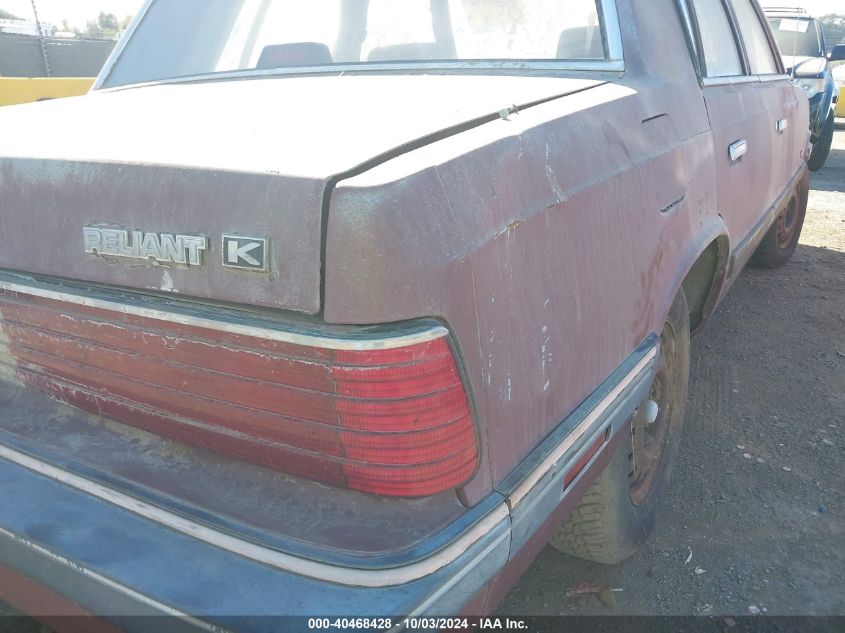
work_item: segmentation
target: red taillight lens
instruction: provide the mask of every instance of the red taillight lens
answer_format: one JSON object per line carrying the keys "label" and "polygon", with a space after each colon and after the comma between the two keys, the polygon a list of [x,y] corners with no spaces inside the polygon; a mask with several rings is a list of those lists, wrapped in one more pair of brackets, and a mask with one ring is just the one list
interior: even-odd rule
{"label": "red taillight lens", "polygon": [[357,343],[299,335],[285,339],[283,331],[266,328],[215,328],[213,317],[197,321],[124,308],[101,302],[85,302],[65,293],[60,300],[43,291],[31,295],[18,287],[0,287],[0,314],[10,356],[16,360],[15,371],[22,380],[76,406],[166,436],[293,474],[356,490],[395,496],[426,496],[457,487],[469,480],[477,466],[477,437],[464,384],[443,328],[435,328],[418,336]]}

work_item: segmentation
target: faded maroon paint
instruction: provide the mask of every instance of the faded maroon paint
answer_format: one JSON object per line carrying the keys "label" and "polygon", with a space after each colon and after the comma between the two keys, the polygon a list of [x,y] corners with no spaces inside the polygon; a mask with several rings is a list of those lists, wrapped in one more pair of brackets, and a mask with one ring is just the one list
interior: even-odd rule
{"label": "faded maroon paint", "polygon": [[[675,7],[669,2],[618,3],[625,47],[626,73],[611,83],[541,105],[416,150],[339,184],[332,195],[327,238],[325,318],[331,322],[374,323],[426,314],[442,317],[458,333],[486,437],[487,480],[483,469],[466,494],[476,500],[499,481],[636,347],[648,333],[660,330],[665,315],[690,266],[714,239],[726,247],[740,242],[752,226],[750,210],[741,221],[726,225],[719,200],[741,199],[748,190],[762,190],[761,201],[773,189],[787,187],[787,176],[770,179],[768,168],[746,170],[749,180],[717,180],[714,162],[728,154],[724,138],[711,132],[706,105],[693,67]],[[780,83],[785,115],[801,118],[795,104],[797,92],[785,78]],[[765,148],[770,144],[768,125],[755,124],[748,137],[750,146]],[[791,132],[792,174],[799,170],[801,130]],[[753,220],[761,219],[766,208],[757,205]]]}
{"label": "faded maroon paint", "polygon": [[[217,83],[216,87],[178,86],[126,90],[127,97],[98,95],[98,104],[131,103],[133,93],[159,108],[164,97],[225,97],[228,107],[248,94],[270,100],[271,108],[253,111],[248,139],[237,137],[237,129],[223,122],[223,142],[236,143],[231,157],[214,147],[207,153],[184,150],[145,154],[153,163],[165,156],[186,170],[185,184],[202,202],[176,209],[177,217],[217,230],[234,197],[226,189],[248,178],[264,178],[279,185],[270,201],[281,209],[267,233],[277,240],[277,267],[289,265],[288,275],[266,285],[244,274],[231,282],[222,269],[193,277],[181,270],[175,286],[186,295],[315,312],[319,284],[314,284],[315,236],[326,238],[323,321],[334,324],[372,324],[427,317],[441,318],[455,333],[470,386],[481,437],[481,468],[462,492],[465,500],[474,504],[497,484],[652,332],[660,331],[664,318],[690,267],[712,242],[719,245],[719,264],[705,312],[709,314],[732,280],[724,278],[730,256],[802,169],[806,138],[807,101],[787,79],[736,87],[700,87],[672,0],[617,1],[625,51],[625,73],[607,73],[601,86],[563,78],[382,77],[308,78]],[[620,432],[523,551],[512,552],[511,563],[480,600],[490,608],[566,517],[625,434]],[[79,198],[70,207],[66,228],[102,199],[115,207],[119,194],[95,193],[103,175],[121,174],[98,164],[113,159],[133,162],[132,144],[118,148],[98,142],[90,152],[96,171],[84,171],[70,191]],[[93,268],[63,250],[42,271],[140,288],[154,287],[147,269]],[[29,169],[31,185],[43,177],[53,196],[46,200],[58,209],[58,174],[72,166],[7,161],[14,205],[8,208],[40,217],[40,201],[29,202],[19,176]],[[319,196],[313,194],[301,207],[281,201],[290,177],[320,188],[334,176],[341,178],[331,192],[325,236],[314,232]],[[435,140],[413,143],[423,136],[512,104],[567,95]],[[266,206],[256,211],[258,193],[270,185],[238,185],[245,215],[267,221]],[[119,223],[166,216],[150,214],[134,198],[127,201]],[[174,193],[171,171],[149,168],[157,173],[171,192],[152,199],[156,210],[173,200],[184,201]],[[727,163],[728,144],[745,137],[750,154],[735,166]],[[287,88],[300,90],[294,111],[271,116]],[[120,196],[141,194],[154,185],[152,177],[133,172],[143,184],[123,183]],[[237,168],[241,160],[260,175],[232,175],[229,182],[213,189],[224,168]],[[26,266],[27,244],[17,246],[0,265],[19,268]],[[180,104],[179,139],[190,141],[199,138]],[[20,225],[17,218],[0,225],[21,235],[34,234],[34,224]],[[773,133],[774,120],[788,118],[790,125],[784,136]],[[382,157],[360,173],[354,169],[372,158]],[[301,294],[288,285],[306,278]],[[288,244],[309,245],[305,255]]]}
{"label": "faded maroon paint", "polygon": [[[690,62],[665,68],[666,76],[628,73],[624,80],[539,106],[421,149],[340,184],[332,196],[327,249],[326,318],[331,321],[375,322],[421,314],[439,315],[457,330],[487,434],[490,478],[473,486],[470,497],[477,498],[509,472],[521,458],[618,365],[662,318],[686,266],[721,229],[711,203],[714,193],[706,115]],[[643,121],[666,113],[669,120],[653,135],[642,134]],[[685,191],[687,200],[670,215],[659,211],[676,200]],[[689,231],[693,213],[700,231]],[[683,46],[679,31],[671,46]]]}

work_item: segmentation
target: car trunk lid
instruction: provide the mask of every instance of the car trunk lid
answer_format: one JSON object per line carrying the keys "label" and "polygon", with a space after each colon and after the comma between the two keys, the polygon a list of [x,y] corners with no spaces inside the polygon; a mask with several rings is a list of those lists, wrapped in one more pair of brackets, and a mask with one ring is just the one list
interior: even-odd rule
{"label": "car trunk lid", "polygon": [[[147,291],[175,293],[192,298],[275,308],[311,315],[320,313],[324,194],[330,184],[344,175],[477,123],[512,105],[520,107],[593,86],[597,81],[553,78],[424,76],[359,76],[276,78],[156,85],[98,93],[91,96],[6,109],[0,115],[5,140],[0,151],[0,234],[11,237],[0,252],[0,268],[56,276]],[[139,241],[174,242],[181,236],[201,237],[206,244],[194,264],[114,255],[115,249],[85,253],[84,227],[106,229],[131,256]],[[267,267],[230,267],[223,236],[245,237],[244,247],[266,239]]]}

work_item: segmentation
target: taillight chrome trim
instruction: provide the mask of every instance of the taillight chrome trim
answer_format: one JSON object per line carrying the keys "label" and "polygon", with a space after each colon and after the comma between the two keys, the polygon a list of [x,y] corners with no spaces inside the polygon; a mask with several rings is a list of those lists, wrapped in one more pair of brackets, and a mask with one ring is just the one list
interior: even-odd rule
{"label": "taillight chrome trim", "polygon": [[504,500],[494,507],[474,525],[438,552],[417,562],[394,568],[376,569],[364,569],[338,566],[299,557],[246,540],[173,512],[49,463],[0,443],[0,458],[16,464],[43,476],[112,504],[181,533],[257,562],[282,570],[325,581],[351,586],[375,588],[405,584],[432,574],[456,560],[475,544],[496,531],[508,534],[510,526],[510,512]]}
{"label": "taillight chrome trim", "polygon": [[99,297],[94,297],[72,292],[68,286],[66,290],[55,290],[42,283],[27,279],[28,283],[21,283],[0,272],[0,291],[21,293],[37,297],[91,308],[107,310],[149,319],[273,341],[330,350],[355,351],[387,350],[416,345],[449,336],[449,330],[441,325],[429,325],[416,332],[403,332],[394,334],[387,332],[380,333],[376,336],[336,337],[287,330],[281,323],[278,329],[262,325],[236,322],[189,314],[181,311],[142,306],[127,302]]}

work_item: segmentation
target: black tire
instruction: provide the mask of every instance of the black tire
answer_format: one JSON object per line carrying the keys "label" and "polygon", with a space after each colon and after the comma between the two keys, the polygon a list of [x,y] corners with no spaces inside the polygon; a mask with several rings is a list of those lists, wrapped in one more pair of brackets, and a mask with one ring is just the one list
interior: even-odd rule
{"label": "black tire", "polygon": [[813,147],[808,164],[810,171],[815,172],[822,168],[826,161],[831,150],[835,127],[835,115],[832,111],[824,124],[818,141]]}
{"label": "black tire", "polygon": [[[606,468],[584,497],[570,518],[549,542],[554,548],[577,557],[604,564],[616,564],[632,556],[649,536],[654,527],[658,509],[668,489],[672,471],[680,446],[680,439],[687,399],[690,357],[689,347],[690,335],[688,306],[682,290],[674,300],[661,335],[661,354],[657,373],[649,398],[655,398],[662,404],[657,419],[649,428],[662,424],[667,425],[661,455],[645,475],[633,468],[637,429],[642,432],[644,421],[632,423],[630,436],[623,439]],[[643,476],[650,478],[650,482],[644,481]]]}
{"label": "black tire", "polygon": [[774,269],[785,265],[792,257],[797,247],[803,227],[808,200],[808,192],[803,183],[793,194],[785,207],[754,252],[750,262],[754,266]]}

